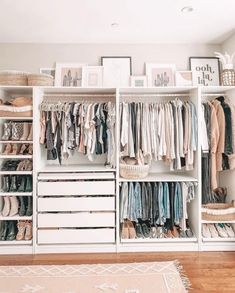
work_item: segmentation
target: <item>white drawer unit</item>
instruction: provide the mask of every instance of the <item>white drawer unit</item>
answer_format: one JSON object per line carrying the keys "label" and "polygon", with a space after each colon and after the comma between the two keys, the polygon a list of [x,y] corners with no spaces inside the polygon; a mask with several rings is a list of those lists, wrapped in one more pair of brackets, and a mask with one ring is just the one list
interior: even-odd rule
{"label": "white drawer unit", "polygon": [[38,228],[45,227],[100,227],[114,227],[115,225],[115,213],[113,212],[81,212],[79,213],[46,213],[38,214]]}
{"label": "white drawer unit", "polygon": [[42,229],[38,230],[38,244],[74,244],[90,244],[95,243],[99,244],[110,243],[115,243],[115,229],[111,229],[107,228],[103,229],[99,228],[99,229],[51,229],[44,230]]}
{"label": "white drawer unit", "polygon": [[115,243],[116,210],[115,195],[116,186],[114,173],[110,172],[87,172],[83,173],[75,172],[65,173],[39,173],[38,177],[37,194],[37,244],[42,246],[51,245],[58,245],[65,246],[71,244],[113,244]]}
{"label": "white drawer unit", "polygon": [[60,197],[39,197],[38,200],[38,212],[64,212],[69,211],[73,212],[80,211],[114,211],[115,209],[115,197]]}

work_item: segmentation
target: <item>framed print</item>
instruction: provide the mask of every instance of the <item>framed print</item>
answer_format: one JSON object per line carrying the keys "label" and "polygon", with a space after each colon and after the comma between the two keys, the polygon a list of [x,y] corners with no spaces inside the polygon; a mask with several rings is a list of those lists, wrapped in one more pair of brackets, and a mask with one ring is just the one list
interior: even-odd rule
{"label": "framed print", "polygon": [[106,87],[129,87],[130,79],[131,73],[132,75],[132,70],[131,57],[127,56],[108,56],[106,57],[101,57],[101,64],[104,68],[103,85]]}
{"label": "framed print", "polygon": [[191,86],[193,85],[192,76],[192,71],[176,71],[175,74],[175,78],[176,86]]}
{"label": "framed print", "polygon": [[193,81],[193,85],[202,86],[219,86],[220,84],[220,71],[219,58],[213,57],[190,57],[189,60],[190,65],[190,69],[192,72]]}
{"label": "framed print", "polygon": [[82,83],[82,68],[83,66],[87,66],[87,64],[81,63],[56,63],[55,83],[55,86],[75,87],[81,87]]}
{"label": "framed print", "polygon": [[174,86],[175,84],[175,70],[176,68],[174,64],[157,64],[147,63],[146,66],[146,74],[148,78],[148,86],[153,87],[161,87]]}
{"label": "framed print", "polygon": [[133,87],[147,87],[147,76],[131,76],[130,79],[130,86]]}
{"label": "framed print", "polygon": [[84,66],[86,67],[82,67],[82,87],[102,87],[103,85],[103,66]]}
{"label": "framed print", "polygon": [[40,73],[43,74],[47,74],[53,76],[54,80],[55,78],[55,68],[40,68]]}

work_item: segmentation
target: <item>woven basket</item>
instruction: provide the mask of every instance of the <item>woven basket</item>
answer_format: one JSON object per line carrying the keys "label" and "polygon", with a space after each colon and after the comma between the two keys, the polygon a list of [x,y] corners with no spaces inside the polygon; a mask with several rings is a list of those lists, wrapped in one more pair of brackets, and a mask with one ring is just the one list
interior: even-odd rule
{"label": "woven basket", "polygon": [[27,73],[23,72],[15,71],[0,71],[0,85],[8,85],[23,86],[27,86],[28,84]]}
{"label": "woven basket", "polygon": [[[233,200],[231,204],[219,203],[208,204],[201,206],[204,208],[202,209],[207,209],[207,211],[203,211],[202,214],[202,220],[213,221],[231,221],[235,220],[235,203]],[[223,214],[218,214],[221,213]]]}
{"label": "woven basket", "polygon": [[223,70],[223,71],[221,75],[222,83],[223,86],[234,86],[235,84],[235,73],[233,69],[227,69]]}
{"label": "woven basket", "polygon": [[120,164],[120,176],[127,179],[140,179],[144,178],[148,175],[149,169],[149,165],[134,165]]}
{"label": "woven basket", "polygon": [[15,107],[13,106],[1,106],[0,104],[0,117],[32,117],[33,115],[33,113],[32,106]]}
{"label": "woven basket", "polygon": [[53,76],[46,74],[29,74],[28,77],[28,85],[31,86],[53,86],[54,80]]}

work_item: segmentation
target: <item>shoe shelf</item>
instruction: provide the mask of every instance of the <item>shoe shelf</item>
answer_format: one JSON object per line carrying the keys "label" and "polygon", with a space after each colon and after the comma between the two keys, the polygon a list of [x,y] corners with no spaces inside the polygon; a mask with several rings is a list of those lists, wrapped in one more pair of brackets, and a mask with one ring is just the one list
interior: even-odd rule
{"label": "shoe shelf", "polygon": [[119,182],[177,182],[197,182],[197,179],[191,176],[189,176],[184,173],[185,174],[159,173],[148,173],[150,174],[146,177],[142,179],[129,179],[119,178]]}
{"label": "shoe shelf", "polygon": [[0,198],[2,196],[33,196],[33,193],[31,192],[2,192],[1,190],[0,194]]}
{"label": "shoe shelf", "polygon": [[225,238],[221,237],[211,238],[207,238],[203,237],[202,240],[204,242],[235,242],[235,237],[229,237]]}
{"label": "shoe shelf", "polygon": [[27,121],[33,120],[33,117],[0,117],[1,120],[18,120],[16,121],[20,120]]}
{"label": "shoe shelf", "polygon": [[11,246],[12,245],[32,245],[32,240],[26,241],[28,240],[16,240],[10,241],[0,240],[0,246],[7,245]]}
{"label": "shoe shelf", "polygon": [[34,156],[31,155],[0,155],[0,159],[30,159]]}
{"label": "shoe shelf", "polygon": [[32,216],[22,216],[16,215],[14,216],[5,216],[7,217],[0,216],[0,221],[6,220],[10,220],[8,221],[13,220],[11,221],[16,220],[20,220],[24,221],[28,220],[32,220]]}
{"label": "shoe shelf", "polygon": [[133,243],[131,244],[138,243],[157,243],[168,242],[173,243],[192,242],[197,242],[197,238],[195,237],[191,237],[189,238],[146,238],[128,239],[121,239],[121,243]]}
{"label": "shoe shelf", "polygon": [[32,175],[33,173],[33,171],[0,171],[0,175]]}
{"label": "shoe shelf", "polygon": [[8,143],[13,144],[33,144],[33,141],[31,140],[0,140],[0,143],[3,144],[10,144]]}
{"label": "shoe shelf", "polygon": [[217,224],[215,223],[227,224],[225,223],[230,224],[235,224],[235,223],[234,219],[233,221],[210,221],[202,220],[201,223],[204,224],[208,224],[212,223]]}

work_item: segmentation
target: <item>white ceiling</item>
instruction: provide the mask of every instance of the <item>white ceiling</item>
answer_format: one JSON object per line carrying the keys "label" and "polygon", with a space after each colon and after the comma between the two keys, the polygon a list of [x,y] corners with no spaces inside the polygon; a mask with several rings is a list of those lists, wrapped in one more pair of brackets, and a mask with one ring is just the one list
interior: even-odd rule
{"label": "white ceiling", "polygon": [[[219,43],[223,41],[232,33],[235,28],[235,0],[0,0],[0,43],[9,42],[48,43]],[[180,11],[184,6],[194,6],[194,12],[186,14]],[[116,22],[120,25],[116,28],[112,28],[111,24]]]}

